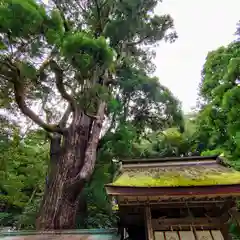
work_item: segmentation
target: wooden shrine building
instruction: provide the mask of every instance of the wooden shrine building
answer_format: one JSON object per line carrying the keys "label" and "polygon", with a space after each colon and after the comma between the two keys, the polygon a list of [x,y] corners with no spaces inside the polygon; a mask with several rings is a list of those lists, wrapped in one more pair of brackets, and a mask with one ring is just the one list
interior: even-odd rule
{"label": "wooden shrine building", "polygon": [[222,159],[216,156],[210,157],[189,157],[157,159],[145,159],[122,161],[119,173],[113,183],[106,185],[106,192],[115,200],[119,210],[120,224],[123,230],[123,234],[122,238],[126,238],[126,233],[133,240],[216,240],[231,239],[229,233],[229,227],[230,223],[237,213],[235,210],[236,206],[236,202],[240,196],[240,172],[236,171],[228,166]]}

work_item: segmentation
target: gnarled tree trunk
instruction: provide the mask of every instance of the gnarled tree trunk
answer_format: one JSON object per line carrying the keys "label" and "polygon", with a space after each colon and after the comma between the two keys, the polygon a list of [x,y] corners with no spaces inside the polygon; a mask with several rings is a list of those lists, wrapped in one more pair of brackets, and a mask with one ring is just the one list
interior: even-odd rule
{"label": "gnarled tree trunk", "polygon": [[96,151],[104,117],[105,103],[100,103],[96,119],[94,119],[86,115],[81,111],[76,111],[74,114],[72,123],[68,129],[63,133],[61,146],[59,146],[59,151],[55,151],[51,157],[58,158],[57,162],[51,168],[50,173],[49,184],[46,188],[39,216],[36,225],[38,230],[57,229],[73,229],[75,226],[75,220],[79,204],[79,195],[83,189],[85,183],[91,175],[94,169],[96,157]]}

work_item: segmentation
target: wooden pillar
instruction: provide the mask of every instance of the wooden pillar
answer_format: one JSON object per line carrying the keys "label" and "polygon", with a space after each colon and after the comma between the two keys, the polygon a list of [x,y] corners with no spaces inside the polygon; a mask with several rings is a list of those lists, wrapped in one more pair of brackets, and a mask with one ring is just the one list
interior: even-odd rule
{"label": "wooden pillar", "polygon": [[224,240],[230,240],[233,238],[230,235],[229,231],[230,229],[230,223],[231,213],[227,210],[221,217],[220,219],[221,223],[220,229],[223,236]]}
{"label": "wooden pillar", "polygon": [[229,233],[229,225],[230,224],[226,223],[222,225],[221,229],[220,229],[222,234],[224,238],[224,240],[231,240],[232,239]]}
{"label": "wooden pillar", "polygon": [[154,240],[153,228],[152,227],[151,212],[150,206],[146,206],[144,210],[145,218],[145,223],[146,235],[146,239],[149,240]]}

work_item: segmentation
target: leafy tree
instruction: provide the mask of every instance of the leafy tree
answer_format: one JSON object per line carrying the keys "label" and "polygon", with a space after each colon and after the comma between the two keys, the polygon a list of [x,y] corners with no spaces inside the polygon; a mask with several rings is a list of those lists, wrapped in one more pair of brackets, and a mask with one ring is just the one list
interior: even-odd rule
{"label": "leafy tree", "polygon": [[[83,2],[75,1],[55,1],[47,7],[32,0],[0,0],[0,64],[1,106],[17,113],[18,109],[46,132],[50,140],[50,157],[49,180],[46,187],[40,213],[37,222],[37,229],[73,228],[79,202],[79,195],[93,173],[96,159],[96,152],[105,117],[114,118],[119,97],[126,100],[122,107],[141,105],[141,108],[135,107],[135,114],[132,121],[141,125],[137,129],[143,129],[139,117],[139,112],[145,113],[140,117],[152,116],[148,126],[156,129],[161,121],[174,120],[170,113],[178,109],[173,102],[174,98],[164,95],[166,91],[162,95],[151,92],[157,84],[157,80],[148,76],[152,69],[151,55],[145,46],[153,45],[161,40],[174,41],[176,35],[173,29],[173,21],[169,15],[159,16],[152,14],[154,8],[159,1],[118,1],[88,0]],[[142,81],[142,85],[136,84],[134,91],[140,93],[137,99],[134,94],[125,98],[128,78],[132,80]],[[37,105],[41,107],[42,111],[37,113],[32,110]],[[154,101],[158,102],[152,111],[149,107]],[[160,104],[163,96],[166,104]],[[181,118],[178,112],[176,119]],[[122,119],[126,120],[126,113]],[[61,114],[64,107],[65,113]]]}
{"label": "leafy tree", "polygon": [[0,159],[0,200],[1,204],[0,206],[1,210],[0,225],[14,225],[18,228],[22,227],[27,228],[34,228],[34,221],[36,217],[38,207],[43,194],[44,187],[45,171],[48,160],[48,147],[44,141],[40,132],[32,132],[23,138],[19,136],[19,128],[15,125],[9,124],[8,127],[5,123],[5,129],[11,130],[13,134],[9,134],[8,138],[1,138],[0,145],[1,152]]}
{"label": "leafy tree", "polygon": [[[240,47],[239,36],[240,33],[239,22],[236,30],[237,40],[224,47],[221,47],[209,53],[203,68],[202,77],[202,81],[200,87],[200,96],[202,99],[203,104],[196,120],[196,137],[201,146],[202,155],[208,155],[217,154],[227,158],[233,167],[239,170],[240,163],[238,159],[239,158],[240,148],[239,134],[240,130],[240,111],[239,87],[240,73]],[[235,238],[238,239],[239,233],[236,228],[235,224],[232,224],[230,231]]]}
{"label": "leafy tree", "polygon": [[186,132],[182,133],[176,128],[169,128],[161,131],[149,134],[139,142],[135,142],[133,146],[134,148],[134,153],[135,157],[153,158],[160,157],[160,158],[167,157],[177,157],[184,156],[193,155],[197,154],[194,148],[195,146],[195,140],[193,136]]}
{"label": "leafy tree", "polygon": [[197,119],[198,133],[198,140],[204,145],[203,148],[209,151],[215,151],[211,153],[224,153],[231,159],[235,159],[235,157],[239,155],[239,146],[240,116],[239,111],[240,107],[239,94],[240,65],[240,42],[236,41],[226,46],[218,49],[209,53],[205,62],[202,75],[203,77],[200,89],[200,94],[204,101],[204,104],[200,113]]}

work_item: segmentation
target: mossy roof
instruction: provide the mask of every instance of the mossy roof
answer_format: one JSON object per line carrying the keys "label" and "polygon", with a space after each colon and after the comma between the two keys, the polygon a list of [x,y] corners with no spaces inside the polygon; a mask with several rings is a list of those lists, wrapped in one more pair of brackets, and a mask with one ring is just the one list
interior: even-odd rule
{"label": "mossy roof", "polygon": [[172,165],[166,166],[157,166],[151,167],[150,163],[148,167],[141,167],[141,165],[136,165],[136,167],[124,167],[122,172],[111,185],[114,186],[142,187],[175,187],[198,186],[223,185],[229,185],[240,184],[240,172],[230,168],[225,167],[217,163],[211,164],[199,164],[171,166]]}

